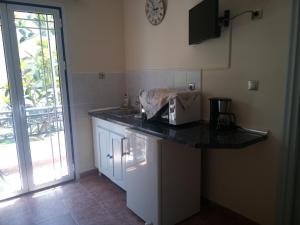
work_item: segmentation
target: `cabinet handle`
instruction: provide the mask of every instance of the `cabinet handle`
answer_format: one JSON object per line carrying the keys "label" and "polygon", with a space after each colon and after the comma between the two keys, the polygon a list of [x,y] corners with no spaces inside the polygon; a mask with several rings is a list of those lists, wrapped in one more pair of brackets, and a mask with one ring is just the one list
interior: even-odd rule
{"label": "cabinet handle", "polygon": [[130,154],[130,152],[124,152],[124,141],[129,139],[125,137],[124,136],[121,140],[121,151],[122,157],[123,157]]}
{"label": "cabinet handle", "polygon": [[109,154],[108,153],[106,157],[110,159],[112,159],[114,157]]}

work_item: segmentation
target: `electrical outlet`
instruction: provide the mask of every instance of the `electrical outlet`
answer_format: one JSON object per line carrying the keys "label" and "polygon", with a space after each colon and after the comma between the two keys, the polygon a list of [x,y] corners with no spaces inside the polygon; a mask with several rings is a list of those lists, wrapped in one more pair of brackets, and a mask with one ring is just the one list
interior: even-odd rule
{"label": "electrical outlet", "polygon": [[188,85],[188,89],[191,90],[195,90],[196,88],[196,84],[194,83],[189,83]]}
{"label": "electrical outlet", "polygon": [[259,87],[259,81],[257,80],[252,80],[248,81],[248,90],[253,91],[258,91]]}
{"label": "electrical outlet", "polygon": [[252,11],[251,19],[254,20],[262,19],[263,17],[263,9],[256,9]]}
{"label": "electrical outlet", "polygon": [[99,74],[98,72],[98,78],[101,79],[105,79],[105,73],[104,72],[100,72]]}

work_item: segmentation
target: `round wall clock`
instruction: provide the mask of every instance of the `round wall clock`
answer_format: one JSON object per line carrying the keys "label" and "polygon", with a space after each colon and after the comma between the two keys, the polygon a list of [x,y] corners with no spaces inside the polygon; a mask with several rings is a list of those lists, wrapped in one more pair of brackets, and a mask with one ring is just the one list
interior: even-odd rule
{"label": "round wall clock", "polygon": [[159,25],[162,21],[164,19],[165,13],[165,5],[164,0],[146,0],[145,10],[148,21],[153,25]]}

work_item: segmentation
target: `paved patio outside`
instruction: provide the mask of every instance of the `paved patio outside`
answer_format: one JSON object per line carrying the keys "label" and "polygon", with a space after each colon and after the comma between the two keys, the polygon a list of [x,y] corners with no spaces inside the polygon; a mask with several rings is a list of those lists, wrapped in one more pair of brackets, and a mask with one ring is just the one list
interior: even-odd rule
{"label": "paved patio outside", "polygon": [[[31,154],[33,166],[33,176],[35,185],[38,185],[46,183],[57,180],[66,175],[68,175],[67,157],[65,145],[64,133],[62,130],[60,133],[56,132],[45,138],[33,137],[30,138],[30,142]],[[21,180],[19,172],[19,165],[15,142],[8,144],[0,144],[0,157],[1,161],[0,166],[0,196],[21,190]]]}

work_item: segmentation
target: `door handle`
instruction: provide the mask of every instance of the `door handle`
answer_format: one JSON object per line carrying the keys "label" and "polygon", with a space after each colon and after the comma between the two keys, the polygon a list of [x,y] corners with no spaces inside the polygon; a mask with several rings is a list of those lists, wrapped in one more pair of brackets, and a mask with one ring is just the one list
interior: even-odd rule
{"label": "door handle", "polygon": [[22,104],[20,104],[20,109],[22,113],[25,111],[25,106]]}
{"label": "door handle", "polygon": [[124,141],[129,139],[125,137],[124,136],[121,140],[121,151],[122,157],[123,157],[130,154],[130,152],[128,146],[127,144],[127,150],[128,151],[124,152]]}

